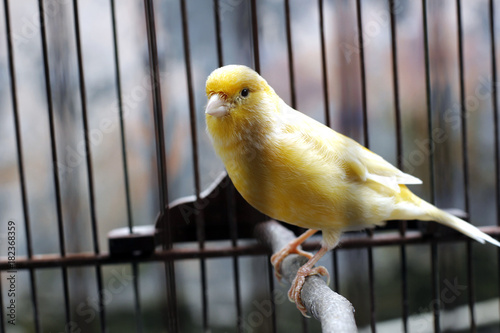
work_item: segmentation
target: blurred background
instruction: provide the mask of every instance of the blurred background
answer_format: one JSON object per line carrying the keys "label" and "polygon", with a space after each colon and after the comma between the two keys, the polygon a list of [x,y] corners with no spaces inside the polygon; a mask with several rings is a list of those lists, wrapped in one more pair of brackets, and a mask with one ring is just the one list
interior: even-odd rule
{"label": "blurred background", "polygon": [[[332,128],[353,138],[397,166],[397,131],[395,93],[399,96],[401,121],[402,169],[422,179],[425,185],[411,187],[415,193],[441,207],[465,209],[465,203],[459,60],[456,0],[429,1],[427,11],[430,81],[429,110],[427,95],[422,1],[398,0],[391,9],[386,0],[362,0],[362,32],[358,29],[356,3],[350,0],[322,1],[326,68],[322,64],[319,1],[255,0],[258,26],[253,30],[250,0],[218,0],[223,63],[255,66],[254,39],[258,37],[260,72],[283,99],[297,109],[324,123],[328,113]],[[93,252],[81,95],[74,25],[74,2],[63,0],[44,0],[50,75],[58,165],[53,165],[38,0],[5,1],[0,8],[0,256],[7,256],[7,221],[17,222],[17,257],[27,256],[27,249],[14,121],[12,90],[16,90],[33,255],[60,254],[53,168],[58,168],[66,254]],[[121,96],[117,92],[111,2],[100,0],[77,1],[84,72],[99,248],[104,253],[108,251],[107,232],[128,225],[118,106],[122,102],[131,200],[131,217],[134,225],[153,225],[159,210],[152,96],[144,4],[138,0],[120,0],[115,5]],[[497,225],[495,154],[495,124],[492,89],[491,41],[489,1],[461,1],[467,143],[470,220],[477,226]],[[154,6],[167,157],[169,202],[195,193],[193,153],[190,132],[188,84],[180,0],[154,1]],[[469,331],[469,288],[473,288],[478,332],[498,332],[500,323],[499,296],[499,258],[494,247],[472,243],[472,279],[467,275],[466,242],[438,244],[438,285],[449,292],[441,301],[441,328],[448,332]],[[205,79],[219,65],[213,1],[185,0],[200,172],[202,189],[211,184],[224,167],[213,151],[204,129]],[[137,275],[141,312],[135,312],[131,264],[102,266],[104,288],[117,274],[123,277],[123,287],[110,294],[105,303],[108,332],[133,332],[140,320],[143,332],[165,332],[165,270],[162,263],[139,263]],[[375,318],[380,331],[402,331],[400,246],[373,247]],[[265,311],[269,297],[267,256],[241,256],[239,262],[242,312],[240,332],[268,332],[274,324]],[[433,331],[430,245],[406,245],[410,332]],[[209,332],[238,332],[231,267],[233,258],[206,259]],[[336,252],[340,274],[336,278],[339,292],[353,303],[359,329],[371,325],[367,249],[341,249]],[[197,260],[175,261],[177,299],[181,332],[203,332],[200,277],[200,266]],[[68,268],[72,318],[81,332],[99,332],[99,319],[95,309],[97,291],[94,267]],[[42,332],[65,332],[66,327],[60,268],[45,268],[34,272]],[[315,319],[305,322],[284,296],[288,288],[276,282],[276,325],[279,332],[320,331]],[[6,332],[35,332],[28,271],[18,270],[17,325],[6,325]],[[391,10],[396,17],[398,85],[394,90],[390,21]],[[10,16],[16,86],[11,85],[5,15]],[[364,131],[360,52],[364,53],[368,132]],[[496,60],[500,60],[500,3],[495,1]],[[3,305],[8,302],[5,279],[8,273],[2,272]],[[333,273],[331,252],[320,262]],[[206,247],[228,245],[229,241],[207,242]],[[177,243],[177,248],[197,248],[196,243]],[[328,104],[324,104],[323,81],[327,80]],[[435,149],[429,144],[429,121]],[[252,239],[240,240],[238,244],[253,244]],[[287,23],[290,28],[290,44],[287,39]],[[287,22],[286,3],[290,14]]]}

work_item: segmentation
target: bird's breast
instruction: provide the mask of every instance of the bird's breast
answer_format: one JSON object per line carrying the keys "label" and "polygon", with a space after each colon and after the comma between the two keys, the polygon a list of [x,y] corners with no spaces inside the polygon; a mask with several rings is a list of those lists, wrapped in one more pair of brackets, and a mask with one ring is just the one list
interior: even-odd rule
{"label": "bird's breast", "polygon": [[254,143],[244,142],[234,142],[221,150],[220,154],[230,178],[238,191],[250,204],[263,213],[273,218],[304,227],[314,227],[318,228],[326,223],[331,224],[334,216],[330,213],[335,209],[337,197],[330,192],[325,177],[318,177],[314,170],[304,171],[305,165],[298,167],[290,158],[275,142],[252,142]]}
{"label": "bird's breast", "polygon": [[[376,193],[369,188],[354,181],[345,168],[332,158],[325,158],[325,152],[304,140],[298,141],[289,136],[278,136],[272,133],[254,133],[250,136],[244,133],[237,133],[214,140],[214,147],[221,158],[232,181],[239,193],[254,207],[270,217],[306,228],[323,229],[351,229],[380,222],[387,213],[377,211],[375,200]],[[374,203],[374,207],[370,207],[370,203]]]}

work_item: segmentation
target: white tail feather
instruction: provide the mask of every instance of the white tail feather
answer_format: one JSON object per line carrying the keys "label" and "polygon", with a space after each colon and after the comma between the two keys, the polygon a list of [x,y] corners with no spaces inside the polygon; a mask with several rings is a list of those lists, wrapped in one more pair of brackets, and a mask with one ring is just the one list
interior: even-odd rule
{"label": "white tail feather", "polygon": [[428,208],[428,213],[433,219],[442,224],[452,228],[477,241],[484,244],[485,241],[497,246],[500,247],[500,242],[488,235],[481,231],[476,227],[469,223],[446,212],[439,209],[431,205],[429,206],[433,208]]}

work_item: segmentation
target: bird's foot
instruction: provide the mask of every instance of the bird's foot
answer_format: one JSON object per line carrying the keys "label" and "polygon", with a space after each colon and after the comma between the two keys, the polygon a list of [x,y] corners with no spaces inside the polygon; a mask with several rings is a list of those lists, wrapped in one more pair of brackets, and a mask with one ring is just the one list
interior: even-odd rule
{"label": "bird's foot", "polygon": [[330,276],[326,268],[322,266],[311,268],[307,263],[298,270],[298,271],[296,276],[293,281],[288,293],[289,300],[295,303],[298,310],[306,317],[310,317],[307,315],[307,311],[301,299],[301,291],[304,284],[307,276],[316,275],[326,276],[328,285],[330,281]]}
{"label": "bird's foot", "polygon": [[280,281],[282,277],[281,272],[281,264],[284,259],[290,254],[298,254],[305,257],[309,260],[313,257],[313,254],[302,250],[295,246],[289,244],[282,249],[271,257],[271,262],[273,266],[275,271],[275,275],[279,282]]}

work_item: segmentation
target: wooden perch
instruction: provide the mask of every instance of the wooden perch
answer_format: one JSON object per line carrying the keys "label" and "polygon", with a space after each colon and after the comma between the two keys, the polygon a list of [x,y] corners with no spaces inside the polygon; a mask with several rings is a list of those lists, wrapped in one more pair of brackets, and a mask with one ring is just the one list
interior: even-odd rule
{"label": "wooden perch", "polygon": [[[358,332],[354,318],[354,309],[351,303],[347,299],[331,290],[320,276],[308,276],[301,292],[302,301],[309,313],[321,323],[322,331],[326,333],[335,332]],[[256,237],[263,243],[272,249],[273,254],[277,252],[296,237],[292,232],[277,222],[272,220],[259,224],[255,229]],[[298,270],[307,260],[307,258],[292,253],[283,260],[281,268],[283,279],[291,283],[295,277]]]}

